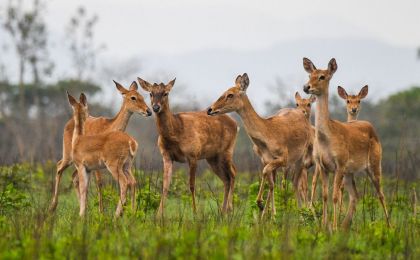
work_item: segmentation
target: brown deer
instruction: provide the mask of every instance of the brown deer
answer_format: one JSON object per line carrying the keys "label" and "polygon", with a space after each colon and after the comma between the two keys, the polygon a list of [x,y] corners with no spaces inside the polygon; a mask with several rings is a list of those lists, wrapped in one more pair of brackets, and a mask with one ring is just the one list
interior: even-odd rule
{"label": "brown deer", "polygon": [[[308,150],[303,161],[304,165],[300,174],[299,182],[298,187],[298,192],[301,200],[306,204],[307,202],[308,186],[307,173],[308,169],[312,167],[315,163],[313,159],[313,140],[315,136],[315,129],[311,124],[311,130],[310,143],[308,147]],[[300,96],[299,92],[296,92],[295,95],[296,108],[302,111],[305,115],[307,120],[310,122],[311,114],[311,106],[316,100],[315,96],[311,96],[307,99]]]}
{"label": "brown deer", "polygon": [[138,77],[138,82],[144,90],[150,93],[152,108],[156,115],[156,121],[159,134],[158,145],[163,158],[164,169],[163,186],[162,196],[158,212],[158,217],[162,217],[172,175],[172,169],[173,161],[182,162],[187,162],[189,166],[189,183],[192,200],[193,211],[196,212],[195,191],[195,178],[198,160],[205,159],[211,167],[214,172],[224,183],[224,199],[222,209],[223,213],[232,209],[233,194],[236,171],[232,158],[238,129],[235,121],[227,115],[212,117],[207,116],[206,112],[185,112],[174,114],[171,112],[169,104],[169,94],[175,83],[175,79],[166,84],[151,84]]}
{"label": "brown deer", "polygon": [[[133,82],[128,89],[125,88],[120,84],[114,81],[116,87],[123,97],[123,102],[119,112],[114,118],[110,119],[102,117],[94,117],[90,116],[86,119],[85,128],[86,135],[90,135],[112,131],[125,131],[129,120],[133,113],[137,113],[143,116],[151,116],[152,113],[145,102],[143,96],[138,93],[138,87],[136,82]],[[71,165],[72,161],[71,153],[72,149],[72,141],[74,126],[74,119],[70,119],[65,125],[63,137],[63,155],[62,159],[58,161],[55,181],[54,194],[50,207],[51,212],[55,210],[58,204],[59,186],[62,175],[65,169]],[[99,209],[101,213],[103,211],[101,184],[101,176],[99,171],[95,171],[96,180],[99,200]],[[73,181],[75,184],[75,189],[78,196],[79,194],[77,173],[76,170],[73,174]]]}
{"label": "brown deer", "polygon": [[[127,186],[134,181],[135,185],[135,180],[131,172],[132,163],[138,148],[136,140],[125,133],[121,131],[108,131],[104,133],[93,135],[85,135],[85,123],[88,117],[88,108],[86,96],[82,93],[78,102],[67,92],[69,102],[73,110],[73,120],[74,124],[72,142],[72,156],[73,162],[77,170],[79,181],[79,196],[80,210],[79,214],[82,218],[85,214],[87,198],[87,194],[89,175],[91,171],[107,168],[120,186],[120,199],[115,213],[116,217],[122,214],[123,207],[126,201]],[[132,195],[136,193],[133,190]]]}
{"label": "brown deer", "polygon": [[333,199],[334,207],[333,228],[337,229],[337,208],[338,196],[340,185],[343,179],[345,188],[349,192],[350,200],[347,214],[342,224],[344,228],[348,228],[351,222],[354,213],[356,209],[357,195],[355,184],[353,180],[353,174],[363,171],[366,171],[373,183],[376,190],[385,215],[386,220],[389,226],[389,220],[384,197],[381,186],[381,168],[382,148],[378,137],[372,125],[366,121],[361,121],[341,122],[330,119],[328,106],[329,88],[329,83],[333,75],[337,69],[337,65],[335,59],[331,59],[326,70],[317,69],[309,59],[304,58],[303,63],[304,69],[310,74],[309,80],[304,86],[305,93],[317,96],[315,123],[314,157],[320,171],[323,188],[323,226],[327,225],[328,221],[327,211],[328,189],[328,172],[334,172]]}
{"label": "brown deer", "polygon": [[[346,91],[343,87],[339,86],[337,87],[338,94],[342,99],[346,100],[347,122],[354,121],[352,120],[357,120],[358,115],[361,109],[361,99],[363,99],[367,96],[368,92],[368,85],[366,85],[359,91],[358,95],[348,95]],[[318,176],[318,172],[315,172],[312,182],[311,205],[313,203],[314,199]],[[340,186],[339,195],[338,193],[339,206],[341,212],[342,198],[342,192],[344,188],[344,182]]]}
{"label": "brown deer", "polygon": [[[269,118],[263,118],[258,115],[252,106],[246,92],[249,85],[249,79],[246,73],[236,78],[235,85],[224,92],[216,102],[212,104],[208,110],[208,115],[217,115],[232,112],[236,112],[241,117],[246,131],[254,145],[254,150],[259,156],[264,166],[263,171],[262,179],[259,192],[257,199],[257,204],[262,211],[262,218],[271,204],[272,215],[275,215],[274,194],[274,178],[275,172],[279,167],[292,168],[296,173],[300,173],[305,152],[309,143],[310,131],[309,121],[305,117],[304,113],[295,109],[289,109]],[[263,204],[263,193],[264,183],[267,178],[269,185],[269,190],[265,207]],[[297,187],[298,174],[295,174],[294,183],[295,191]]]}

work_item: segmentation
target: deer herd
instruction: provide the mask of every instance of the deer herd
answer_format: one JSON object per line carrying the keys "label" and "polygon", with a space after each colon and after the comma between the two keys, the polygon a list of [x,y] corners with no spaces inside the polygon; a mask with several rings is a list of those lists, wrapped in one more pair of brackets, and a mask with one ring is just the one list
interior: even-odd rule
{"label": "deer herd", "polygon": [[[277,170],[282,169],[285,178],[289,173],[293,173],[293,185],[298,205],[314,205],[318,177],[321,176],[322,188],[322,226],[328,226],[328,218],[329,172],[333,173],[333,217],[332,228],[337,229],[343,189],[348,192],[349,202],[347,214],[342,223],[343,229],[348,229],[354,215],[358,198],[355,178],[364,171],[372,182],[382,206],[387,224],[390,225],[383,192],[381,186],[381,168],[382,148],[374,127],[369,122],[357,120],[360,109],[360,101],[368,95],[368,85],[364,86],[357,95],[349,95],[343,87],[338,86],[338,95],[346,101],[347,113],[347,122],[341,122],[330,118],[328,105],[329,95],[329,83],[337,69],[336,59],[331,59],[326,69],[317,69],[309,59],[303,58],[303,67],[310,77],[302,90],[311,96],[303,99],[297,91],[295,95],[296,107],[282,109],[272,116],[267,118],[262,117],[255,111],[247,94],[250,81],[246,73],[237,77],[233,86],[229,88],[205,111],[172,114],[169,103],[169,94],[175,83],[175,79],[166,84],[162,83],[150,83],[137,77],[140,87],[150,94],[151,106],[156,118],[157,129],[159,135],[157,144],[163,159],[163,185],[158,217],[163,216],[173,170],[173,162],[189,163],[189,184],[192,200],[192,211],[196,213],[195,180],[198,160],[205,159],[213,171],[224,184],[224,198],[221,210],[225,214],[233,209],[233,198],[236,170],[233,160],[233,155],[238,129],[237,123],[225,113],[236,112],[241,119],[246,132],[252,141],[254,151],[262,162],[262,176],[256,202],[261,211],[261,218],[268,214],[274,216],[276,212],[274,190]],[[114,81],[123,98],[121,109],[113,119],[89,116],[87,97],[82,93],[78,101],[67,92],[68,99],[73,111],[73,117],[65,125],[63,137],[63,157],[57,164],[57,168],[53,198],[49,210],[54,211],[58,205],[59,185],[64,170],[73,164],[76,169],[73,174],[73,183],[79,200],[80,216],[85,216],[89,175],[94,171],[98,193],[99,211],[103,211],[101,174],[99,170],[107,169],[119,185],[120,197],[115,214],[120,217],[127,199],[127,190],[131,193],[131,207],[135,209],[137,181],[131,170],[138,147],[138,142],[124,131],[132,114],[136,113],[146,117],[153,115],[139,91],[135,80],[128,89]],[[308,187],[308,169],[314,168],[310,201],[307,201]],[[311,105],[315,103],[315,126],[311,124]],[[263,198],[266,181],[268,185],[267,197]]]}

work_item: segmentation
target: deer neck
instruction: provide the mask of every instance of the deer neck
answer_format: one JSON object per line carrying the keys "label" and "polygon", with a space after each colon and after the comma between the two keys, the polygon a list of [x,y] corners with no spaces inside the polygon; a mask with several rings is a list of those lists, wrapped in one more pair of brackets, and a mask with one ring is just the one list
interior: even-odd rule
{"label": "deer neck", "polygon": [[328,93],[328,87],[326,91],[326,92],[322,94],[317,97],[316,107],[315,122],[315,127],[317,132],[322,132],[327,135],[330,131],[329,124],[330,118],[329,114],[328,101],[329,96]]}
{"label": "deer neck", "polygon": [[177,126],[176,124],[176,120],[169,107],[169,103],[164,103],[166,104],[162,104],[161,111],[156,116],[158,132],[164,138],[168,139],[172,139],[175,135]]}
{"label": "deer neck", "polygon": [[351,115],[349,112],[347,115],[347,121],[349,122],[350,121],[357,120],[357,116],[359,115],[355,114],[357,115]]}
{"label": "deer neck", "polygon": [[123,104],[116,116],[110,121],[112,121],[111,125],[111,129],[117,131],[125,131],[126,128],[128,124],[130,118],[133,113],[134,112],[129,111],[126,106],[124,102]]}
{"label": "deer neck", "polygon": [[253,137],[257,137],[260,133],[261,131],[264,127],[264,119],[259,116],[255,110],[250,102],[250,101],[246,94],[243,94],[242,97],[243,106],[241,109],[237,110],[237,112],[244,124],[244,126],[248,134]]}
{"label": "deer neck", "polygon": [[72,146],[73,148],[75,143],[77,139],[77,138],[83,135],[84,135],[84,120],[82,120],[81,114],[76,114],[74,117],[74,125],[72,141]]}

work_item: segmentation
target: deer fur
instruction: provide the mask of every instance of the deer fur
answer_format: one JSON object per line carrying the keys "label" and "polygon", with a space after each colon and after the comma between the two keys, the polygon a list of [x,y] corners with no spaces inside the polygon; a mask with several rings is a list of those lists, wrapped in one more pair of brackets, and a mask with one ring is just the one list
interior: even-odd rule
{"label": "deer fur", "polygon": [[198,160],[205,159],[211,167],[214,172],[224,183],[224,199],[222,209],[223,213],[233,208],[233,194],[236,171],[232,158],[238,129],[235,121],[227,115],[212,117],[207,116],[205,112],[185,112],[174,114],[171,112],[169,104],[169,94],[175,82],[175,79],[166,84],[151,84],[138,77],[138,82],[144,90],[150,93],[152,108],[155,113],[157,126],[159,134],[158,145],[163,158],[164,171],[162,196],[158,212],[158,216],[163,216],[164,207],[166,200],[172,175],[173,161],[180,162],[187,162],[189,166],[189,183],[192,200],[193,211],[196,212],[195,191],[195,178]]}
{"label": "deer fur", "polygon": [[[88,117],[88,108],[86,96],[82,93],[78,103],[71,95],[67,93],[69,102],[73,110],[73,116],[74,126],[72,140],[72,156],[73,162],[77,170],[79,181],[79,196],[80,210],[79,214],[82,218],[85,214],[87,198],[87,194],[89,175],[91,171],[107,168],[120,186],[120,199],[115,213],[116,217],[121,215],[126,201],[127,186],[136,182],[131,172],[132,163],[137,151],[138,145],[135,139],[121,131],[109,131],[104,133],[93,135],[85,135],[85,123]],[[131,195],[133,195],[132,202],[136,199],[134,190]]]}
{"label": "deer fur", "polygon": [[328,106],[329,88],[329,83],[333,75],[337,69],[337,65],[335,59],[331,59],[328,65],[328,69],[323,70],[317,69],[309,59],[304,58],[303,63],[304,69],[310,74],[309,80],[304,86],[305,93],[315,95],[317,99],[316,105],[315,124],[314,157],[320,171],[323,188],[323,226],[327,225],[328,221],[327,211],[328,189],[328,172],[334,172],[333,206],[333,228],[337,229],[337,204],[340,185],[343,179],[345,188],[349,192],[350,200],[347,214],[342,224],[343,228],[348,228],[351,222],[354,213],[356,209],[357,195],[355,184],[353,180],[353,175],[359,172],[363,171],[367,172],[373,183],[384,211],[386,220],[389,226],[389,220],[384,197],[381,186],[381,166],[382,150],[380,142],[375,130],[369,122],[365,121],[340,122],[335,120],[330,119]]}
{"label": "deer fur", "polygon": [[[138,87],[136,82],[133,82],[128,89],[125,88],[120,84],[114,81],[117,89],[121,94],[123,98],[123,102],[119,112],[115,117],[111,119],[103,117],[95,117],[89,116],[86,120],[84,129],[87,135],[91,135],[111,131],[125,131],[132,113],[137,113],[143,116],[151,116],[151,112],[144,100],[143,96],[138,93]],[[71,150],[72,152],[72,142],[74,126],[74,119],[72,118],[65,125],[63,136],[63,155],[62,159],[58,161],[55,182],[53,198],[49,209],[53,212],[56,208],[58,203],[59,186],[63,171],[71,165],[72,161]],[[101,175],[99,171],[95,171],[96,182],[98,191],[99,207],[100,212],[103,212]],[[76,170],[73,174],[73,181],[75,185],[75,189],[78,196],[79,194],[77,173]]]}
{"label": "deer fur", "polygon": [[[252,106],[246,92],[249,85],[249,79],[246,73],[237,77],[235,81],[235,85],[223,93],[217,101],[212,104],[208,110],[208,115],[217,115],[232,112],[236,112],[241,117],[246,131],[254,145],[254,150],[258,155],[264,165],[262,179],[258,196],[257,201],[258,206],[263,210],[262,218],[271,204],[272,215],[275,215],[274,194],[274,179],[275,171],[280,167],[289,168],[293,168],[295,172],[300,173],[305,152],[309,143],[310,129],[309,122],[305,117],[304,113],[295,109],[288,110],[274,116],[267,118],[263,118],[258,115]],[[267,178],[269,185],[269,190],[265,207],[263,205],[263,191],[264,183]],[[297,187],[298,174],[295,174],[294,183],[295,191]]]}

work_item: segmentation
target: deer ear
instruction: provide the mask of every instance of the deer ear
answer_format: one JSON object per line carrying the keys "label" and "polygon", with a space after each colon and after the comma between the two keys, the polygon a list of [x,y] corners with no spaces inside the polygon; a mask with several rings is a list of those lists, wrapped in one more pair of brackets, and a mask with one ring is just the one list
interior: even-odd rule
{"label": "deer ear", "polygon": [[301,99],[301,97],[298,91],[295,93],[295,99],[296,101],[300,101]]}
{"label": "deer ear", "polygon": [[[246,92],[247,89],[249,85],[249,78],[247,74],[248,73],[244,73],[240,78],[239,82],[239,86],[241,91]],[[238,82],[238,77],[237,80]]]}
{"label": "deer ear", "polygon": [[311,73],[316,70],[316,68],[314,64],[313,64],[311,60],[305,57],[303,59],[303,66],[306,72]]}
{"label": "deer ear", "polygon": [[129,90],[133,91],[133,90],[137,91],[138,90],[138,86],[136,82],[134,81],[133,81],[130,86],[129,89]]}
{"label": "deer ear", "polygon": [[240,75],[239,74],[235,80],[235,85],[240,86],[240,84],[242,76]]}
{"label": "deer ear", "polygon": [[68,99],[69,102],[71,106],[74,106],[78,103],[74,97],[70,95],[68,91],[66,91]]}
{"label": "deer ear", "polygon": [[167,87],[165,87],[167,91],[170,91],[174,85],[175,84],[176,78],[175,78],[169,82],[166,86]]}
{"label": "deer ear", "polygon": [[313,103],[316,101],[316,96],[315,95],[311,95],[309,99],[310,102]]}
{"label": "deer ear", "polygon": [[368,85],[365,85],[360,91],[358,95],[360,99],[362,99],[366,97],[368,93]]}
{"label": "deer ear", "polygon": [[340,86],[337,87],[338,94],[341,98],[346,100],[348,96],[348,95],[344,88]]}
{"label": "deer ear", "polygon": [[79,98],[79,102],[84,106],[86,107],[87,105],[87,99],[85,94],[83,93],[81,93]]}
{"label": "deer ear", "polygon": [[328,69],[331,75],[335,73],[337,69],[337,64],[335,58],[333,58],[329,61],[328,68]]}
{"label": "deer ear", "polygon": [[137,77],[137,79],[139,83],[143,90],[148,91],[146,92],[150,92],[151,90],[151,84],[148,82],[144,80],[139,77]]}
{"label": "deer ear", "polygon": [[126,89],[119,83],[114,80],[112,81],[115,83],[116,87],[121,94],[124,95],[129,91]]}

